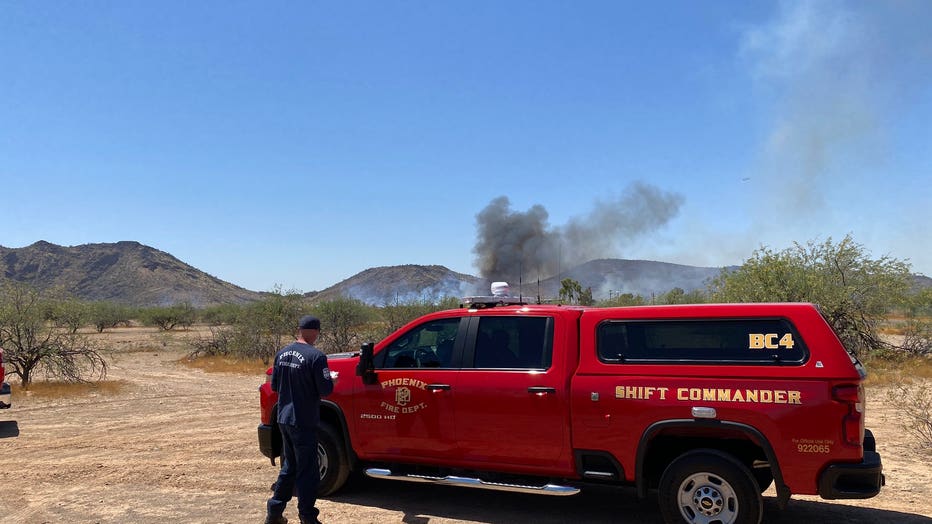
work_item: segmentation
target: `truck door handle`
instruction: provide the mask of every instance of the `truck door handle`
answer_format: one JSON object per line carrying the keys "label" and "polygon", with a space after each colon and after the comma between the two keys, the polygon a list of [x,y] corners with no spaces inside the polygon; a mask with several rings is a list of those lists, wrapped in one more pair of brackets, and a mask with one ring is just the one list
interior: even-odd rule
{"label": "truck door handle", "polygon": [[541,396],[549,394],[556,394],[556,389],[552,387],[529,387],[527,392]]}
{"label": "truck door handle", "polygon": [[447,384],[428,384],[426,387],[427,390],[432,391],[447,391],[451,389],[451,386]]}

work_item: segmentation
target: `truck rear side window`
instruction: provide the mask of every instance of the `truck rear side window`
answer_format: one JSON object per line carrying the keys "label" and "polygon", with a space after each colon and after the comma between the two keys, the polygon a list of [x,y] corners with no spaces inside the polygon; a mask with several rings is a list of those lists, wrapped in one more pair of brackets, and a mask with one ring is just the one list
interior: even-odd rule
{"label": "truck rear side window", "polygon": [[691,320],[629,321],[613,320],[602,322],[597,329],[597,347],[600,360],[611,363],[630,362],[662,362],[738,364],[756,363],[761,364],[788,365],[803,363],[808,355],[805,345],[795,328],[786,319],[697,319]]}
{"label": "truck rear side window", "polygon": [[546,317],[529,317],[492,316],[479,318],[475,347],[474,368],[539,369],[547,369],[551,366],[552,350],[552,333],[551,320]]}

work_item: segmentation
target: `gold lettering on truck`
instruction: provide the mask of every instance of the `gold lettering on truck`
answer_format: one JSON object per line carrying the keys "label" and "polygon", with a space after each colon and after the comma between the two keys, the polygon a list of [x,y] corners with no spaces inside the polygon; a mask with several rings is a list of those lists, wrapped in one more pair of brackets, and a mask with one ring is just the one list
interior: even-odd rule
{"label": "gold lettering on truck", "polygon": [[634,386],[616,386],[616,392],[615,397],[621,399],[649,400],[655,398],[662,400],[666,400],[666,396],[669,389],[668,387]]}
{"label": "gold lettering on truck", "polygon": [[[802,392],[798,390],[766,389],[712,388],[681,387],[676,389],[669,399],[682,402],[727,402],[769,404],[802,405]],[[624,386],[618,385],[615,389],[615,398],[625,400],[667,400],[671,387],[651,386]]]}
{"label": "gold lettering on truck", "polygon": [[787,333],[782,336],[776,333],[760,334],[753,333],[749,335],[749,349],[792,349],[795,345],[792,333]]}
{"label": "gold lettering on truck", "polygon": [[[395,402],[391,402],[387,399],[380,402],[380,407],[391,414],[412,414],[426,409],[429,405],[425,402],[418,402],[415,398],[415,394],[412,390],[417,389],[426,391],[427,387],[427,383],[421,380],[408,377],[398,377],[382,381],[380,384],[385,392],[391,395],[390,388],[395,388],[393,397],[388,397]],[[385,417],[386,420],[395,420],[395,415]]]}

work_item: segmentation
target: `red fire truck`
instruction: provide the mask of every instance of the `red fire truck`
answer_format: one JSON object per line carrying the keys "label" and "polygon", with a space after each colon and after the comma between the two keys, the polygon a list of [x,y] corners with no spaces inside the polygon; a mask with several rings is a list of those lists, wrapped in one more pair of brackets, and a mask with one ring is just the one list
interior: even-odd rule
{"label": "red fire truck", "polygon": [[[338,491],[354,470],[373,477],[568,496],[591,484],[634,485],[640,498],[655,490],[666,522],[760,522],[762,515],[761,493],[773,483],[781,508],[793,494],[819,495],[825,499],[866,498],[878,495],[884,476],[872,433],[865,429],[864,368],[845,348],[815,305],[794,303],[693,305],[602,308],[523,304],[509,298],[493,297],[416,319],[378,343],[364,345],[359,352],[329,355],[329,367],[341,376],[332,395],[323,400],[319,441],[322,496]],[[276,422],[276,395],[267,382],[260,387],[261,423],[258,429],[260,451],[274,462],[281,448]]]}

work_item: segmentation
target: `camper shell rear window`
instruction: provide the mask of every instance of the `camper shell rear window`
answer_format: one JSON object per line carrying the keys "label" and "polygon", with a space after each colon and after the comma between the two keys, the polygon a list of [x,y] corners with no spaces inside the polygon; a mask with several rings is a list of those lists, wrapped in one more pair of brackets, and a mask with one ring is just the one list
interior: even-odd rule
{"label": "camper shell rear window", "polygon": [[809,353],[804,342],[792,324],[785,318],[756,318],[746,319],[605,320],[597,326],[597,348],[599,359],[606,363],[669,363],[798,365],[805,362]]}

